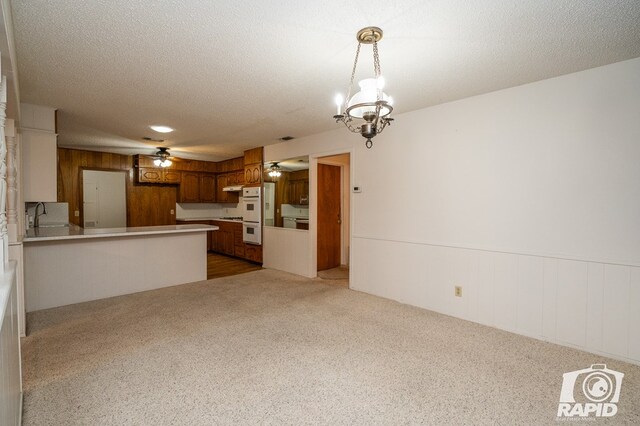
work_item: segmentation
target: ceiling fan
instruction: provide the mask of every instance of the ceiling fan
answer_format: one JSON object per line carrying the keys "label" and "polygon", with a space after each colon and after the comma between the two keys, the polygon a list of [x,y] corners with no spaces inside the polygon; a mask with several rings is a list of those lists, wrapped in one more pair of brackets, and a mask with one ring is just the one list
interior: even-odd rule
{"label": "ceiling fan", "polygon": [[157,147],[158,151],[155,155],[154,165],[160,167],[167,167],[171,166],[172,162],[173,161],[169,160],[170,155],[168,151],[169,148],[163,147]]}

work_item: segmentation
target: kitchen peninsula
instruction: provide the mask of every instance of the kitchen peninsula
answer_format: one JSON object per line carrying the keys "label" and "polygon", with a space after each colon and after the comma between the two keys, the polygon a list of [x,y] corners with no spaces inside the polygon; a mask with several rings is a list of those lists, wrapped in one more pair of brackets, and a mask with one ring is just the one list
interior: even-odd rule
{"label": "kitchen peninsula", "polygon": [[207,261],[206,254],[207,232],[219,230],[215,226],[192,224],[159,226],[95,229],[84,229],[77,226],[29,229],[24,239],[24,291],[26,312],[121,295],[192,282],[206,280],[207,274]]}

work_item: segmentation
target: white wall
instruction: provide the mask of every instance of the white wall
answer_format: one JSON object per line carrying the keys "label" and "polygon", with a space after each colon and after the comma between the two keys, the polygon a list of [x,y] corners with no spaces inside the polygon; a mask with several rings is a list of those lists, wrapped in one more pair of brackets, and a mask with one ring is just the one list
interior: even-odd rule
{"label": "white wall", "polygon": [[[640,119],[640,58],[395,116],[395,124],[374,139],[374,148],[366,150],[360,137],[343,129],[296,140],[288,153],[280,143],[276,148],[283,158],[346,146],[346,137],[353,141],[352,185],[362,186],[362,194],[352,194],[352,288],[526,335],[640,363]],[[463,286],[463,298],[454,298],[454,285]],[[267,146],[265,155],[276,159]]]}
{"label": "white wall", "polygon": [[[345,153],[351,153],[355,142],[361,142],[362,138],[355,135],[336,125],[336,130],[295,140],[296,143],[286,142],[270,145],[264,147],[264,158],[285,159],[308,155],[310,159],[309,168],[309,216],[310,222],[308,231],[296,231],[301,235],[289,234],[291,230],[283,228],[265,227],[263,234],[263,267],[281,270],[309,277],[315,277],[317,273],[316,257],[317,237],[317,222],[316,202],[317,198],[316,183],[318,157],[329,156]],[[354,167],[350,167],[352,177]]]}
{"label": "white wall", "polygon": [[16,279],[15,270],[16,266],[15,262],[7,263],[5,272],[0,275],[0,425],[21,425],[22,396],[20,343],[19,336],[19,322],[18,317]]}
{"label": "white wall", "polygon": [[[192,218],[212,218],[242,216],[242,204],[240,203],[180,203],[176,205],[176,220]],[[240,202],[243,199],[240,196]]]}

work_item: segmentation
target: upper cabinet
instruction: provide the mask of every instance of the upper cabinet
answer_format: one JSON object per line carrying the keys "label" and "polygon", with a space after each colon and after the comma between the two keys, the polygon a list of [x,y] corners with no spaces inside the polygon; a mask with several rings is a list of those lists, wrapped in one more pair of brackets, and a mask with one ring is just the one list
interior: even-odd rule
{"label": "upper cabinet", "polygon": [[239,192],[223,191],[226,186],[261,185],[263,168],[262,164],[263,148],[259,147],[244,152],[244,156],[219,162],[210,162],[184,159],[172,157],[173,162],[171,166],[164,168],[154,166],[154,156],[138,155],[134,156],[136,183],[165,184],[178,184],[177,203],[239,203]]}
{"label": "upper cabinet", "polygon": [[55,109],[47,107],[22,103],[21,108],[21,120],[20,124],[21,138],[24,202],[57,202],[57,142]]}
{"label": "upper cabinet", "polygon": [[290,173],[286,186],[285,197],[285,204],[302,205],[308,205],[309,201],[309,170],[301,170]]}
{"label": "upper cabinet", "polygon": [[216,178],[215,174],[211,173],[204,173],[200,175],[199,196],[200,202],[207,203],[211,203],[216,202]]}
{"label": "upper cabinet", "polygon": [[216,194],[216,199],[218,203],[238,203],[239,199],[239,192],[232,192],[224,191],[224,187],[234,185],[238,185],[237,180],[237,172],[230,172],[217,175]]}
{"label": "upper cabinet", "polygon": [[258,147],[244,152],[244,184],[255,186],[262,184],[263,164],[263,147]]}
{"label": "upper cabinet", "polygon": [[181,179],[177,201],[183,203],[196,203],[200,202],[200,177],[199,173],[191,172],[181,172]]}
{"label": "upper cabinet", "polygon": [[216,202],[216,176],[212,173],[186,172],[181,172],[181,177],[178,195],[177,202],[182,203],[211,203]]}

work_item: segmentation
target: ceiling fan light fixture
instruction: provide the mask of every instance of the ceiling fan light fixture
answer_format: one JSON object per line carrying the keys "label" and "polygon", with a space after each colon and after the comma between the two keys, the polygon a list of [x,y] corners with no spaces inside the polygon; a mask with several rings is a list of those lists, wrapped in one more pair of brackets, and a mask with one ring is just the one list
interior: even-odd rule
{"label": "ceiling fan light fixture", "polygon": [[270,167],[269,170],[268,175],[273,178],[276,178],[281,176],[281,169],[277,162],[273,162]]}
{"label": "ceiling fan light fixture", "polygon": [[[377,43],[382,39],[383,31],[377,27],[367,27],[360,30],[356,37],[358,44],[346,98],[340,94],[336,95],[337,114],[333,116],[336,122],[341,122],[352,132],[361,134],[366,140],[365,147],[372,148],[372,138],[383,131],[385,127],[393,121],[389,116],[393,110],[392,99],[382,90],[385,85],[385,81],[381,74]],[[351,96],[360,50],[362,44],[373,44],[374,77],[361,80],[359,84],[361,90]]]}
{"label": "ceiling fan light fixture", "polygon": [[168,158],[170,155],[168,151],[168,148],[162,147],[158,147],[158,151],[159,150],[156,154],[156,158],[154,160],[154,165],[157,167],[168,167],[172,165],[172,161]]}

